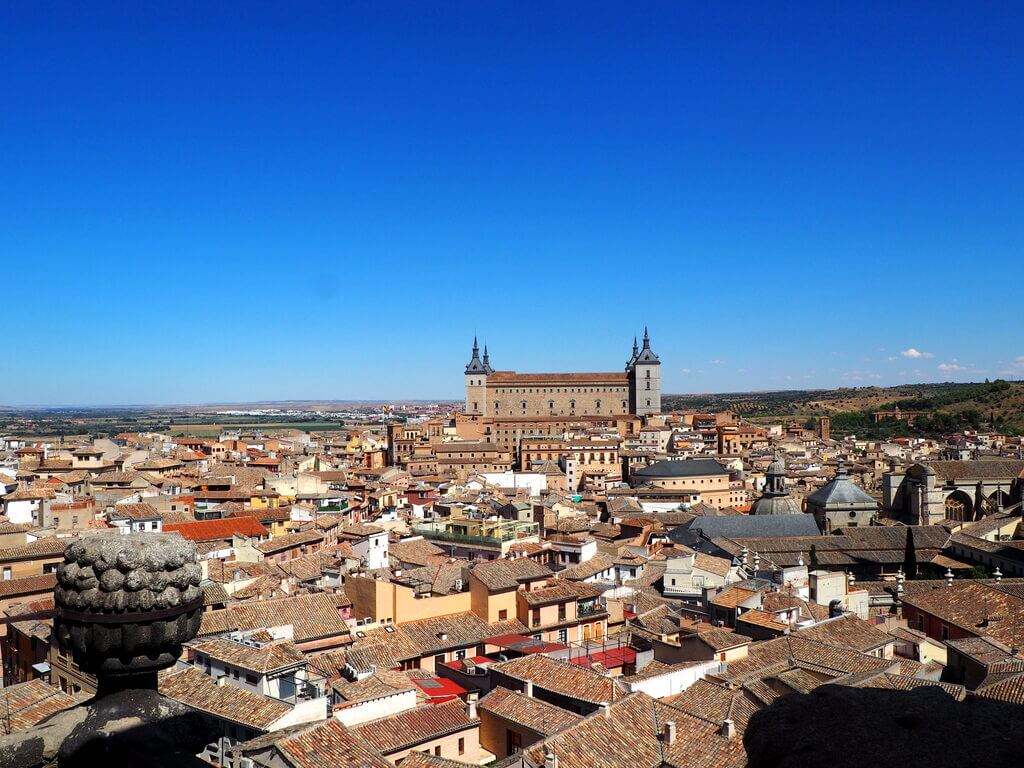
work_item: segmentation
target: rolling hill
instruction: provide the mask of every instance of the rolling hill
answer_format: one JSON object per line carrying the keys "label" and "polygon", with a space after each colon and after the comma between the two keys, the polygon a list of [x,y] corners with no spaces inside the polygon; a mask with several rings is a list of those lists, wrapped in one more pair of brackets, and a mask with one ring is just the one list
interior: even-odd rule
{"label": "rolling hill", "polygon": [[[663,396],[663,410],[731,411],[753,422],[788,420],[804,420],[823,415],[832,417],[833,432],[841,435],[852,433],[872,437],[943,433],[970,427],[994,428],[1015,434],[1024,432],[1024,382],[995,381],[979,383],[910,384],[891,387],[862,387],[827,390],[800,390]],[[927,414],[913,429],[903,423],[883,422],[875,425],[870,418],[871,411],[890,410],[897,406],[904,411],[918,411]]]}

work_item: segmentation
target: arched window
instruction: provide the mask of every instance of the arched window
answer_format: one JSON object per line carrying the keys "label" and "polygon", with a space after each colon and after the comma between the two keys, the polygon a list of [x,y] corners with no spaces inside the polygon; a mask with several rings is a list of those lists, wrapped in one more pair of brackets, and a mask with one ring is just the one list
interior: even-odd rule
{"label": "arched window", "polygon": [[553,410],[555,406],[555,404],[553,400],[549,400],[549,401],[548,405],[550,410]]}
{"label": "arched window", "polygon": [[601,401],[602,400],[596,400],[595,404],[597,410],[600,410],[602,406]]}
{"label": "arched window", "polygon": [[575,410],[576,406],[576,402],[575,400],[571,400],[570,403],[570,408],[571,410]]}
{"label": "arched window", "polygon": [[527,407],[527,401],[523,400],[521,402],[521,408],[525,411]]}

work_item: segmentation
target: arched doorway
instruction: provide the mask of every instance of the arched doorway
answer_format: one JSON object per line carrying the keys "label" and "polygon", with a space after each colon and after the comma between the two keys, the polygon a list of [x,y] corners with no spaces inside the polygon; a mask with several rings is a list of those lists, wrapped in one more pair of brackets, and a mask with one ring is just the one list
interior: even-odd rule
{"label": "arched doorway", "polygon": [[956,490],[946,497],[945,502],[945,517],[948,519],[967,522],[973,520],[974,506],[973,502],[970,496],[961,490]]}

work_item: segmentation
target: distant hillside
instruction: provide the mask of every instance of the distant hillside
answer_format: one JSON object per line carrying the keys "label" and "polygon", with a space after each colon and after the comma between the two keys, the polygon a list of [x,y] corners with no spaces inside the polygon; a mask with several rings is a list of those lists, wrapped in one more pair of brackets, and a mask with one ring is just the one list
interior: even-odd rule
{"label": "distant hillside", "polygon": [[[839,435],[853,433],[867,437],[884,437],[917,434],[944,433],[970,427],[995,428],[1015,434],[1024,432],[1024,382],[996,381],[979,383],[912,384],[893,387],[861,387],[830,390],[791,390],[783,391],[663,396],[663,410],[731,411],[753,421],[791,419],[803,420],[822,415],[831,416],[833,432]],[[904,411],[919,411],[929,414],[911,428],[903,422],[874,424],[870,416],[871,411],[890,410],[897,406]]]}

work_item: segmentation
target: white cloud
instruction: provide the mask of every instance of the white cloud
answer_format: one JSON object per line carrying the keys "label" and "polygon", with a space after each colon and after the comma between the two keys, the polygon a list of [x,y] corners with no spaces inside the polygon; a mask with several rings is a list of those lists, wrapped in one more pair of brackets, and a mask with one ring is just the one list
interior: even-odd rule
{"label": "white cloud", "polygon": [[966,371],[966,368],[954,362],[955,363],[942,363],[937,366],[938,370],[945,372],[957,372]]}
{"label": "white cloud", "polygon": [[1024,374],[1024,355],[1016,357],[1014,361],[1009,364],[1006,368],[1001,371],[1002,374],[1007,375],[1017,375]]}
{"label": "white cloud", "polygon": [[912,359],[929,358],[935,357],[932,353],[928,352],[920,351],[912,347],[905,350],[900,353],[903,357]]}
{"label": "white cloud", "polygon": [[898,358],[895,356],[889,356],[886,358],[890,361],[896,361]]}
{"label": "white cloud", "polygon": [[689,374],[691,373],[691,369],[687,368],[683,368],[682,370],[681,368],[681,373],[685,374]]}

